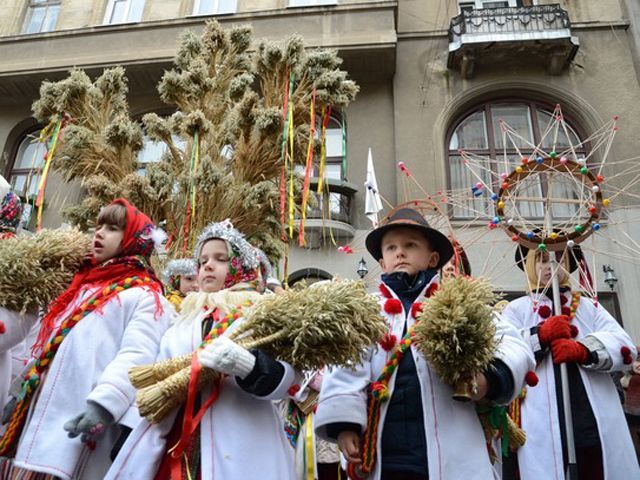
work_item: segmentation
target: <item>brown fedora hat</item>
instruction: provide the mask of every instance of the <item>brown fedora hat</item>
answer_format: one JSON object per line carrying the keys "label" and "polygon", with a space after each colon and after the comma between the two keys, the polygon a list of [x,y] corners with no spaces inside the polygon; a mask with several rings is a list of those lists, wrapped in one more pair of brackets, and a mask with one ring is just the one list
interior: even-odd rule
{"label": "brown fedora hat", "polygon": [[387,219],[385,223],[372,231],[366,237],[365,244],[368,251],[376,260],[382,259],[382,251],[381,247],[383,235],[392,229],[403,227],[411,228],[421,232],[427,239],[430,243],[434,251],[438,252],[440,257],[438,265],[434,268],[440,269],[453,255],[454,249],[451,243],[447,237],[436,229],[430,227],[427,221],[418,211],[408,208],[401,208],[396,211]]}

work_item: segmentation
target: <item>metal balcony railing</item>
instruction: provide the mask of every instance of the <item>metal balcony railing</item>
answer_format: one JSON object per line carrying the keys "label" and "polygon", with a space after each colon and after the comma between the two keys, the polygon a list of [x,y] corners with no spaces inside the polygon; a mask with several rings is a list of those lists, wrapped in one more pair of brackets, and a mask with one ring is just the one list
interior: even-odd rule
{"label": "metal balcony railing", "polygon": [[498,40],[500,36],[513,37],[514,33],[518,37],[531,35],[531,39],[546,38],[553,38],[555,33],[561,32],[566,36],[571,25],[568,13],[557,4],[535,6],[468,10],[453,18],[450,23],[449,32],[449,43],[459,43],[463,37],[480,36],[495,36],[494,40]]}

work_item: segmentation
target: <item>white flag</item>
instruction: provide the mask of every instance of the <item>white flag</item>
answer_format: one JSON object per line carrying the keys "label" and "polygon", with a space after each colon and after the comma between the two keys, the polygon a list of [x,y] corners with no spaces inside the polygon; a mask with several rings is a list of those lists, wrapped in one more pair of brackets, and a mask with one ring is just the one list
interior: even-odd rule
{"label": "white flag", "polygon": [[375,228],[378,224],[378,212],[382,210],[382,202],[379,193],[374,168],[371,148],[369,148],[368,153],[367,170],[365,184],[366,189],[365,206],[365,214],[370,220]]}

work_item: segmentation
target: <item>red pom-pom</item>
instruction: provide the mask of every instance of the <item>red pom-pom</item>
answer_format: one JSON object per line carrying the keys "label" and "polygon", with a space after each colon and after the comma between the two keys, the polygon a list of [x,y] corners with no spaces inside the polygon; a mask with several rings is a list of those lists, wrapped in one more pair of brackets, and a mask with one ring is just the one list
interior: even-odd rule
{"label": "red pom-pom", "polygon": [[300,391],[301,387],[299,384],[294,384],[287,391],[289,395],[293,397],[294,396]]}
{"label": "red pom-pom", "polygon": [[403,309],[402,304],[399,299],[390,298],[388,299],[387,299],[384,305],[384,311],[389,314],[397,314],[402,313]]}
{"label": "red pom-pom", "polygon": [[534,387],[539,383],[539,379],[537,375],[534,371],[528,371],[525,376],[525,383],[530,387]]}
{"label": "red pom-pom", "polygon": [[438,285],[437,283],[434,283],[430,284],[426,291],[425,296],[428,298],[432,296],[437,290],[438,289]]}
{"label": "red pom-pom", "polygon": [[390,332],[386,332],[379,341],[380,346],[386,351],[388,352],[392,350],[395,346],[397,342],[397,337],[393,334]]}
{"label": "red pom-pom", "polygon": [[566,306],[563,306],[561,309],[562,316],[563,315],[570,316],[571,312],[571,311],[570,307]]}
{"label": "red pom-pom", "polygon": [[413,304],[411,308],[411,314],[413,318],[415,318],[422,312],[423,308],[423,304],[421,302],[417,302]]}
{"label": "red pom-pom", "polygon": [[551,314],[551,309],[550,307],[546,305],[543,305],[539,307],[538,312],[539,316],[545,319],[552,315]]}
{"label": "red pom-pom", "polygon": [[4,334],[6,332],[6,328],[5,324],[1,321],[0,322],[0,334]]}
{"label": "red pom-pom", "polygon": [[392,298],[392,294],[391,293],[386,285],[381,283],[379,286],[379,289],[384,298]]}
{"label": "red pom-pom", "polygon": [[570,325],[570,327],[571,337],[574,338],[579,334],[579,330],[577,326],[575,325]]}
{"label": "red pom-pom", "polygon": [[632,363],[633,362],[633,358],[631,352],[631,350],[626,346],[622,346],[620,350],[621,354],[623,358],[623,363],[627,365]]}

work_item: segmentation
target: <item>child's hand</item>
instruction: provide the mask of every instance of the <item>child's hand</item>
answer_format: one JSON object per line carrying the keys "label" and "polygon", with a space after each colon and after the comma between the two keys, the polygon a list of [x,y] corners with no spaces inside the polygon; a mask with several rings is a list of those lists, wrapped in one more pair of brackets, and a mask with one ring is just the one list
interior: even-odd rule
{"label": "child's hand", "polygon": [[571,325],[568,317],[564,315],[559,315],[550,317],[540,324],[538,331],[538,336],[541,343],[548,345],[554,341],[560,339],[570,339],[572,336]]}
{"label": "child's hand", "polygon": [[588,349],[582,344],[576,341],[568,339],[559,339],[552,342],[551,347],[552,358],[554,364],[571,363],[585,364],[587,362],[589,353]]}
{"label": "child's hand", "polygon": [[338,435],[337,441],[340,449],[347,461],[356,464],[361,464],[360,451],[360,437],[357,433],[350,430],[345,430]]}
{"label": "child's hand", "polygon": [[85,411],[65,423],[63,427],[68,433],[68,438],[74,438],[81,435],[81,441],[88,445],[95,444],[95,442],[114,421],[112,414],[99,404],[91,401],[87,401],[87,406]]}

